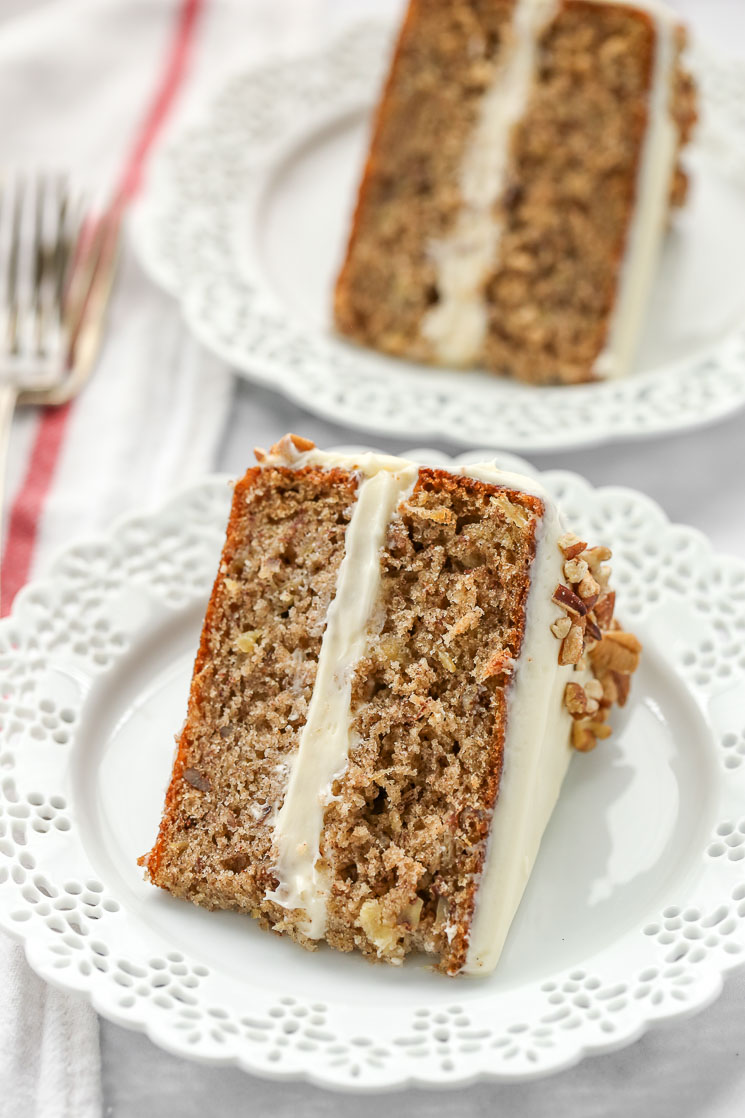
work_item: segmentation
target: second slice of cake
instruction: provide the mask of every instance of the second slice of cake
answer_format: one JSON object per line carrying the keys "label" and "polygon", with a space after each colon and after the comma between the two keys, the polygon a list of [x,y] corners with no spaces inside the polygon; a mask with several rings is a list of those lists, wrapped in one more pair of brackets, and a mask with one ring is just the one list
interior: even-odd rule
{"label": "second slice of cake", "polygon": [[677,159],[695,118],[694,87],[679,58],[685,35],[672,11],[654,0],[624,3],[607,0],[411,0],[378,110],[345,260],[336,285],[334,312],[337,329],[350,339],[389,354],[444,366],[481,367],[534,384],[571,383],[626,375],[631,366],[670,209],[683,201],[687,181]]}
{"label": "second slice of cake", "polygon": [[605,561],[610,553],[564,533],[547,494],[534,482],[484,464],[448,471],[376,454],[331,455],[288,435],[237,484],[221,564],[208,608],[160,832],[144,862],[150,881],[198,905],[244,911],[311,948],[319,941],[396,964],[411,950],[427,951],[445,973],[487,973],[496,965],[574,748],[585,751],[610,732],[606,717],[612,702],[624,703],[641,646],[617,625]]}

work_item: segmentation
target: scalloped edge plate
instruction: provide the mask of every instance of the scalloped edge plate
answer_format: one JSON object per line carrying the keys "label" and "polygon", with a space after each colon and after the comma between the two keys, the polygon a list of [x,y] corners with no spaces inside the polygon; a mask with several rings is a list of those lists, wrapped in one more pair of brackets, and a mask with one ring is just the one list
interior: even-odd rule
{"label": "scalloped edge plate", "polygon": [[[627,489],[593,489],[578,475],[550,471],[541,476],[576,531],[614,546],[614,578],[622,617],[645,640],[646,652],[630,701],[605,748],[575,760],[500,967],[488,980],[445,979],[415,961],[400,968],[370,967],[362,958],[322,950],[312,956],[232,913],[205,913],[144,884],[133,861],[154,833],[171,758],[169,736],[180,724],[200,620],[216,566],[229,502],[227,479],[208,479],[176,496],[158,511],[121,518],[108,533],[64,549],[44,578],[23,589],[0,628],[0,720],[0,926],[23,941],[30,965],[47,982],[85,994],[103,1017],[143,1031],[164,1048],[186,1058],[239,1066],[254,1074],[355,1091],[462,1084],[480,1079],[521,1080],[557,1072],[588,1054],[627,1045],[653,1023],[698,1011],[718,996],[724,973],[743,962],[745,945],[745,719],[745,562],[715,555],[700,532],[671,524],[649,498]],[[637,830],[651,851],[648,865],[622,857]],[[427,450],[410,452],[418,460],[448,464],[448,457]],[[535,474],[525,462],[500,454],[500,465]],[[494,456],[487,451],[460,456],[463,461]],[[592,844],[594,863],[581,855]]]}
{"label": "scalloped edge plate", "polygon": [[[304,59],[271,63],[231,79],[198,124],[178,138],[157,162],[132,223],[136,250],[150,276],[180,300],[186,323],[201,341],[248,379],[281,392],[314,413],[341,424],[391,436],[441,436],[456,443],[544,451],[661,435],[716,422],[745,405],[745,312],[732,293],[742,287],[738,247],[729,252],[720,229],[735,237],[745,174],[738,138],[745,130],[739,106],[745,99],[745,82],[735,66],[698,47],[694,58],[704,101],[703,123],[689,157],[696,163],[694,190],[704,183],[703,204],[695,206],[697,237],[691,240],[691,209],[686,209],[675,226],[685,231],[669,241],[650,306],[649,323],[666,322],[663,342],[650,326],[645,370],[617,381],[569,387],[535,387],[476,372],[424,368],[347,344],[322,324],[343,242],[343,220],[355,191],[361,118],[373,103],[388,49],[390,26],[362,23],[330,47]],[[328,300],[316,292],[329,286]]]}

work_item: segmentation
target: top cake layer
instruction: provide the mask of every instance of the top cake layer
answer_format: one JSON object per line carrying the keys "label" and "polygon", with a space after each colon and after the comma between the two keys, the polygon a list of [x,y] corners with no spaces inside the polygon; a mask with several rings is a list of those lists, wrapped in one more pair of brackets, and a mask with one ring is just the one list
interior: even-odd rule
{"label": "top cake layer", "polygon": [[346,259],[336,287],[335,314],[338,329],[355,340],[397,355],[448,365],[484,364],[493,370],[540,383],[567,382],[620,375],[628,371],[672,196],[681,202],[685,180],[676,169],[678,149],[693,123],[692,88],[678,61],[683,34],[663,5],[632,6],[596,0],[412,0],[378,115]]}

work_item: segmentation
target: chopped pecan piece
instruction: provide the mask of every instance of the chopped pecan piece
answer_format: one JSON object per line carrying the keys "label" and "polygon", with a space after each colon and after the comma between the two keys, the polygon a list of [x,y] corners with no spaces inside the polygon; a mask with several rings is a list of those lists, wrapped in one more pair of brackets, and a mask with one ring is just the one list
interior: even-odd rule
{"label": "chopped pecan piece", "polygon": [[611,735],[611,728],[603,720],[578,720],[572,728],[572,746],[580,752],[591,751],[595,746],[598,739],[605,739]]}
{"label": "chopped pecan piece", "polygon": [[603,688],[603,705],[610,706],[617,703],[618,697],[618,691],[614,676],[616,673],[608,672],[599,677]]}
{"label": "chopped pecan piece", "polygon": [[582,752],[587,752],[593,750],[597,743],[596,737],[587,727],[587,723],[583,721],[576,721],[572,728],[572,745],[575,750]]}
{"label": "chopped pecan piece", "polygon": [[585,691],[588,697],[592,698],[599,701],[603,698],[603,687],[601,682],[598,679],[594,678],[589,680],[585,686]]}
{"label": "chopped pecan piece", "polygon": [[608,561],[612,557],[612,553],[609,548],[602,546],[589,548],[584,552],[583,557],[588,564],[589,568],[594,573],[597,571],[601,563]]}
{"label": "chopped pecan piece", "polygon": [[292,446],[297,452],[301,453],[315,449],[315,442],[293,433],[288,433],[272,446],[270,453],[280,455],[289,453]]}
{"label": "chopped pecan piece", "polygon": [[564,694],[564,702],[567,709],[572,716],[580,716],[586,714],[587,702],[587,696],[583,687],[578,682],[569,682],[566,686]]}
{"label": "chopped pecan piece", "polygon": [[581,558],[576,558],[565,561],[563,568],[564,574],[568,582],[572,584],[578,584],[589,574],[589,568],[587,563]]}
{"label": "chopped pecan piece", "polygon": [[559,538],[558,545],[565,559],[572,559],[583,553],[587,547],[587,542],[580,540],[573,532],[568,532]]}
{"label": "chopped pecan piece", "polygon": [[609,591],[600,597],[593,607],[593,611],[597,622],[600,627],[604,629],[609,629],[612,620],[615,606],[615,591]]}
{"label": "chopped pecan piece", "polygon": [[592,640],[599,642],[602,640],[603,636],[602,632],[591,616],[588,616],[586,623],[586,627],[585,631],[587,636]]}
{"label": "chopped pecan piece", "polygon": [[559,605],[569,613],[579,617],[584,617],[587,612],[587,605],[571,589],[559,583],[556,588],[553,595],[553,601]]}
{"label": "chopped pecan piece", "polygon": [[250,859],[248,855],[244,853],[235,853],[223,859],[221,865],[230,872],[238,873],[244,870],[249,864]]}
{"label": "chopped pecan piece", "polygon": [[378,956],[382,958],[391,955],[397,946],[400,934],[384,913],[382,904],[379,900],[369,899],[362,904],[357,921],[358,926],[362,929],[369,941],[376,947]]}
{"label": "chopped pecan piece", "polygon": [[590,598],[594,604],[600,592],[600,585],[589,572],[580,580],[577,590],[580,597],[589,604]]}
{"label": "chopped pecan piece", "polygon": [[562,643],[559,655],[559,664],[563,665],[572,664],[577,664],[581,658],[583,650],[584,640],[584,635],[582,629],[578,624],[573,624],[567,636]]}
{"label": "chopped pecan piece", "polygon": [[555,620],[551,626],[551,631],[557,639],[562,639],[567,636],[572,624],[571,619],[566,615]]}
{"label": "chopped pecan piece", "polygon": [[627,701],[630,690],[630,675],[626,673],[618,672],[613,671],[611,674],[617,690],[617,704],[622,707]]}
{"label": "chopped pecan piece", "polygon": [[610,566],[606,565],[600,565],[594,573],[594,574],[602,592],[608,589],[609,582],[612,571]]}
{"label": "chopped pecan piece", "polygon": [[183,777],[191,786],[200,791],[207,792],[211,790],[211,784],[209,780],[204,774],[193,768],[186,768],[183,772]]}
{"label": "chopped pecan piece", "polygon": [[607,670],[625,673],[631,673],[635,671],[639,662],[639,657],[642,647],[639,641],[633,634],[620,630],[614,630],[604,633],[602,641],[591,651],[591,658],[596,671],[600,672]]}
{"label": "chopped pecan piece", "polygon": [[277,456],[291,462],[301,453],[315,449],[315,443],[303,437],[294,434],[288,433],[272,446],[268,453],[262,448],[255,448],[254,453],[258,462],[264,462],[269,455]]}

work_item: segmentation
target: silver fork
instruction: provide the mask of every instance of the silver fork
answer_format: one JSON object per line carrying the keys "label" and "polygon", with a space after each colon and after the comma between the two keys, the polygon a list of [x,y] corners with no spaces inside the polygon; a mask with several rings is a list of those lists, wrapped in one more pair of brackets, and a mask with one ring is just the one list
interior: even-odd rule
{"label": "silver fork", "polygon": [[95,221],[85,213],[81,200],[74,197],[63,177],[46,175],[31,180],[18,177],[0,187],[0,251],[7,259],[0,305],[0,422],[0,510],[5,486],[7,451],[13,414],[17,404],[59,405],[68,401],[81,389],[91,371],[99,346],[105,313],[115,272],[121,211],[116,205]]}

